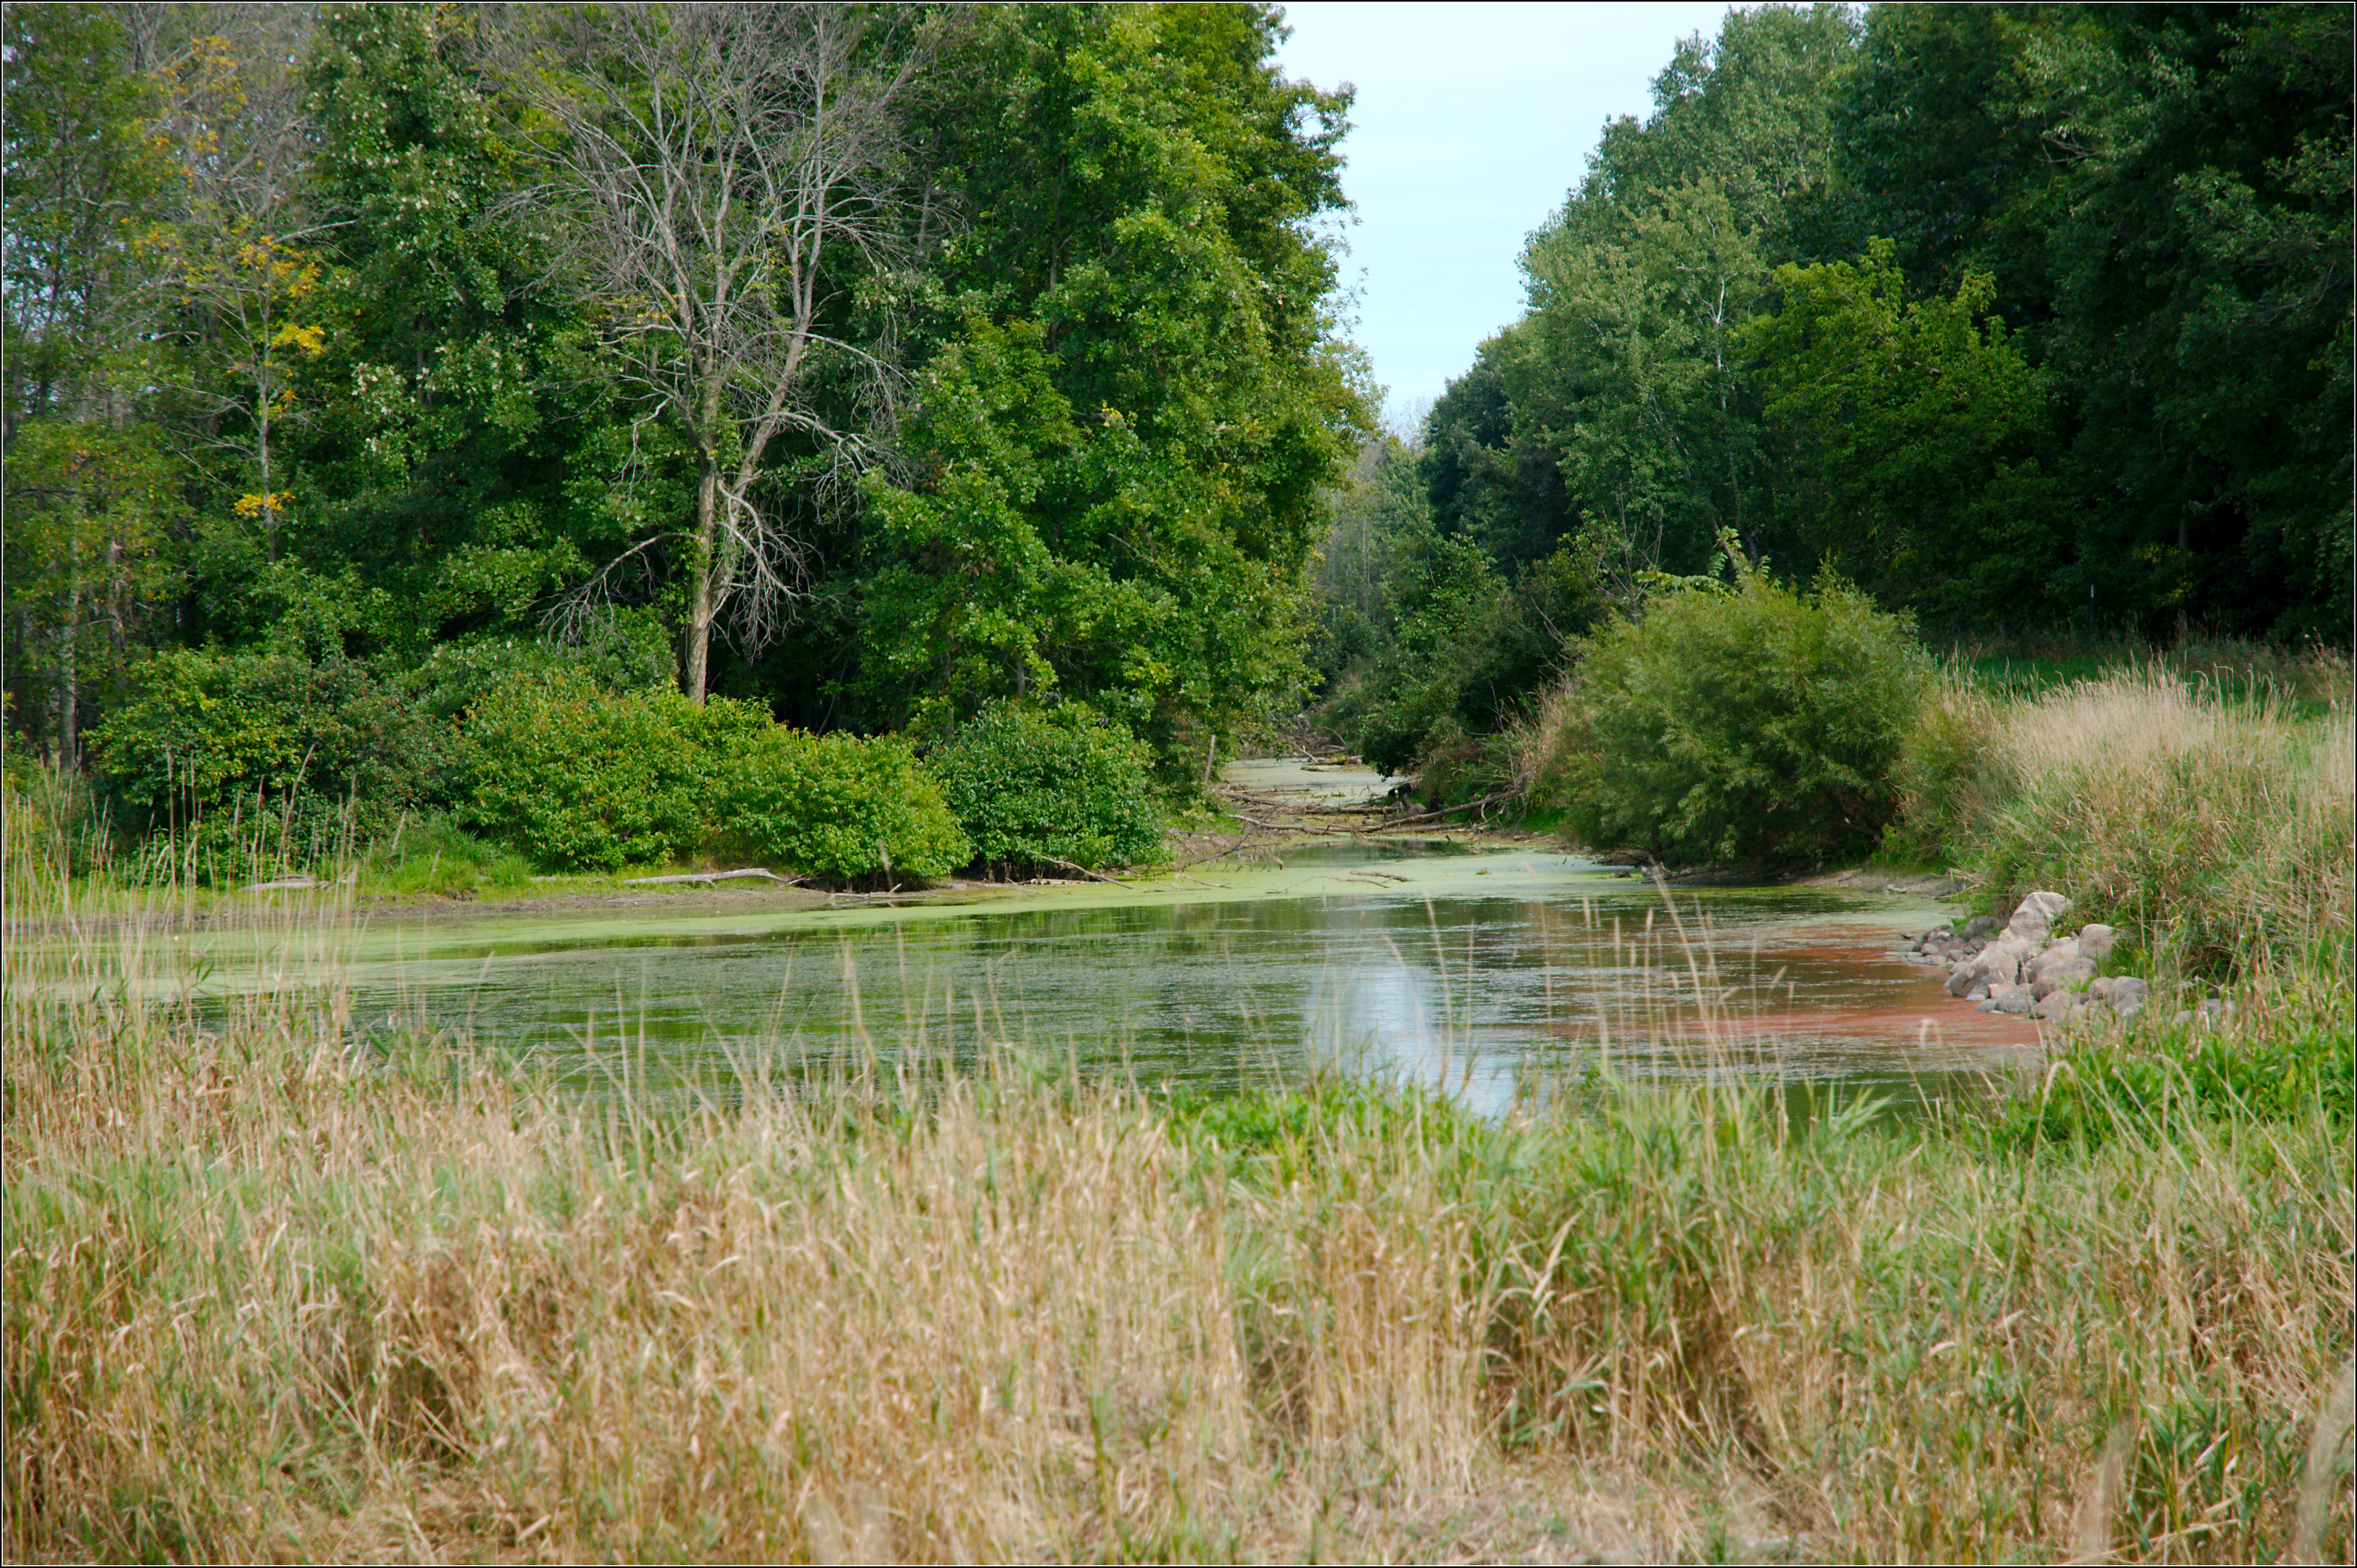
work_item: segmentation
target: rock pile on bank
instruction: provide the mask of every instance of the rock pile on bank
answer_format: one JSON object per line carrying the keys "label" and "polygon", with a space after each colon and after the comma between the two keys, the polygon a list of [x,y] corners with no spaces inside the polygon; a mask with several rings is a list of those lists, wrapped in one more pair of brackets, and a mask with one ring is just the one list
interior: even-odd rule
{"label": "rock pile on bank", "polygon": [[2147,983],[2135,977],[2099,977],[2096,972],[2116,945],[2115,929],[2100,923],[2083,926],[2074,936],[2054,940],[2051,922],[2070,908],[2070,899],[2054,892],[2036,891],[2025,897],[2001,929],[1990,916],[1975,917],[1961,929],[1941,927],[1907,940],[1900,954],[1914,962],[1948,967],[1950,995],[1977,1001],[1980,1010],[2029,1015],[2051,1022],[2105,1004],[2123,1018],[2137,1014],[2146,1003]]}

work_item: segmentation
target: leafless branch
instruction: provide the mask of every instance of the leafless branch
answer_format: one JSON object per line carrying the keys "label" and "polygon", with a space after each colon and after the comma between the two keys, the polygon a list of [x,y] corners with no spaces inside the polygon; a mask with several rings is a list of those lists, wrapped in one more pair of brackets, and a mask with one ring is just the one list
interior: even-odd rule
{"label": "leafless branch", "polygon": [[898,258],[904,116],[932,52],[930,13],[837,4],[738,5],[691,2],[509,12],[507,25],[485,29],[490,61],[524,111],[515,127],[538,156],[544,177],[532,198],[565,220],[577,290],[600,309],[624,385],[673,420],[696,454],[697,516],[685,542],[693,591],[684,658],[690,694],[701,700],[715,622],[742,646],[756,650],[787,625],[800,602],[813,556],[809,540],[762,494],[765,459],[780,436],[798,433],[825,456],[808,503],[823,515],[850,494],[845,478],[875,459],[875,443],[834,427],[816,410],[813,383],[821,366],[851,367],[889,403],[889,358],[832,326],[833,295],[845,271],[888,269]]}

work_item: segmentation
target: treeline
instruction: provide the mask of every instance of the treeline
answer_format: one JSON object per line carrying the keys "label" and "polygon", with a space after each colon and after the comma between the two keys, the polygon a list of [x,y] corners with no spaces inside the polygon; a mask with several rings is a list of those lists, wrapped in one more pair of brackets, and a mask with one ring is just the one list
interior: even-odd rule
{"label": "treeline", "polygon": [[[1371,428],[1362,370],[1329,315],[1346,97],[1286,80],[1272,62],[1280,18],[1271,6],[227,5],[11,5],[5,14],[6,701],[13,746],[77,764],[141,747],[122,735],[192,669],[157,654],[201,650],[210,691],[258,692],[300,670],[386,693],[445,692],[454,650],[476,688],[511,650],[527,673],[554,660],[599,689],[730,697],[803,731],[899,732],[936,744],[1014,703],[1136,736],[1171,768],[1297,699],[1323,494]],[[324,783],[233,779],[251,795]]]}
{"label": "treeline", "polygon": [[2173,638],[2188,631],[2346,646],[2351,626],[2351,13],[2339,6],[1820,5],[1731,11],[1717,38],[1687,40],[1655,82],[1653,113],[1609,125],[1582,179],[1523,252],[1529,304],[1437,402],[1414,439],[1370,452],[1343,490],[1320,577],[1327,719],[1371,757],[1442,786],[1564,666],[1566,643],[1679,579],[1727,575],[1735,557],[1802,583],[1831,572],[1930,632]]}

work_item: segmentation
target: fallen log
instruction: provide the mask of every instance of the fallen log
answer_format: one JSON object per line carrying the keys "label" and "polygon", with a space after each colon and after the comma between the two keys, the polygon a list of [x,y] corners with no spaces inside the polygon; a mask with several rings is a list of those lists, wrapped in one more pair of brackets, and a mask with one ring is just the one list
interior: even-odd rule
{"label": "fallen log", "polygon": [[724,872],[694,873],[625,879],[621,886],[633,886],[694,883],[710,884],[721,881],[751,878],[764,879],[788,886],[800,886],[804,879],[799,876],[782,876],[765,868],[741,868]]}
{"label": "fallen log", "polygon": [[1119,886],[1128,886],[1118,878],[1099,873],[1060,857],[1050,855],[1041,857],[1049,862],[1079,873],[1083,876],[1101,882]]}

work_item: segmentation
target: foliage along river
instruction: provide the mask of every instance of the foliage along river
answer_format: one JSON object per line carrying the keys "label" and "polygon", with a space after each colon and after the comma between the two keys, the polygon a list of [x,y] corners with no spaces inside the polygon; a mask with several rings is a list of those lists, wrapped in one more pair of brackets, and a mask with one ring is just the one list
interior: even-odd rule
{"label": "foliage along river", "polygon": [[[608,916],[381,914],[350,946],[352,1019],[366,1033],[423,1019],[518,1049],[575,1082],[726,1087],[764,1053],[805,1063],[974,1062],[985,1043],[1009,1043],[1044,1061],[1214,1090],[1325,1068],[1411,1075],[1495,1109],[1531,1074],[1605,1066],[1622,1076],[1686,1078],[1713,1073],[1878,1086],[1907,1100],[2002,1074],[2037,1042],[2034,1026],[1948,999],[1936,972],[1891,958],[1896,931],[1937,923],[1944,912],[1925,899],[1811,888],[1657,888],[1562,853],[1340,836],[1293,846],[1257,865],[1218,865],[1128,886],[980,890],[898,907]],[[1346,797],[1380,786],[1377,777],[1257,763],[1231,775],[1256,789]]]}

